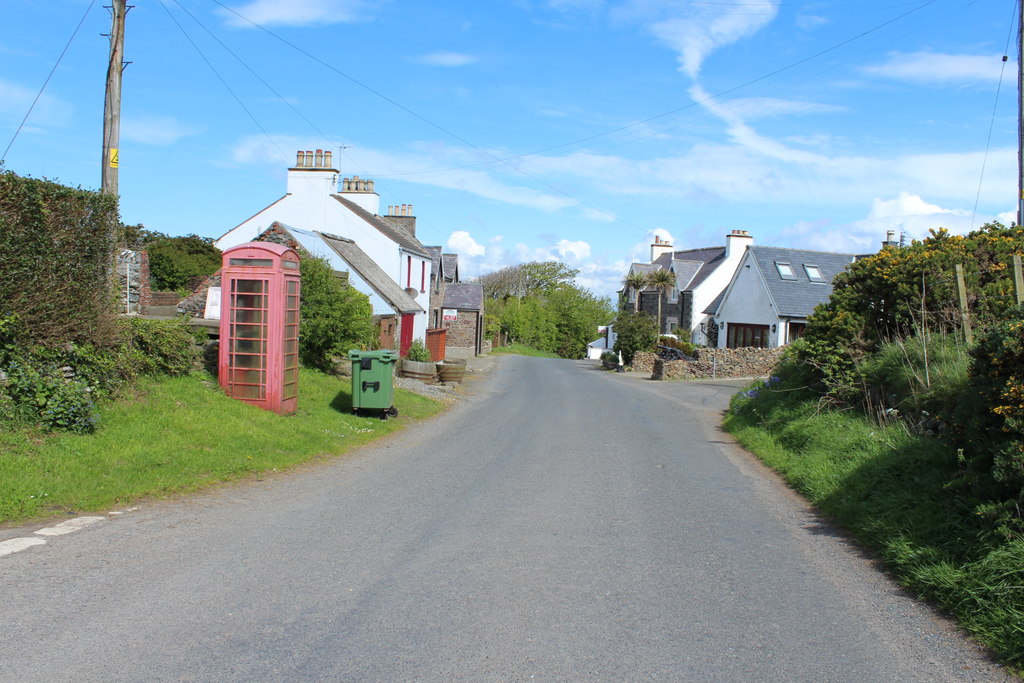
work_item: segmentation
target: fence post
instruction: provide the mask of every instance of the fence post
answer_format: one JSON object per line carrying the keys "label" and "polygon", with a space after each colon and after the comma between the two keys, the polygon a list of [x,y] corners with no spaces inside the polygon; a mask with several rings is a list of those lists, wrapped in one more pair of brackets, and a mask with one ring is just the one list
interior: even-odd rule
{"label": "fence post", "polygon": [[1017,305],[1024,305],[1024,275],[1022,275],[1022,260],[1021,255],[1017,254],[1012,256],[1013,280],[1014,291]]}
{"label": "fence post", "polygon": [[964,273],[964,269],[962,264],[955,264],[956,278],[961,317],[964,334],[967,344],[973,344],[973,336],[969,318]]}

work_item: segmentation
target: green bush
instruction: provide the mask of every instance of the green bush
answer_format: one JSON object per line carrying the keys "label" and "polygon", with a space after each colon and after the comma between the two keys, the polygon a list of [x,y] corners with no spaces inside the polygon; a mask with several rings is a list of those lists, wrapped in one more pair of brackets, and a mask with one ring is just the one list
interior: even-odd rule
{"label": "green bush", "polygon": [[114,343],[104,347],[70,342],[56,348],[31,343],[22,323],[14,316],[0,317],[0,421],[6,429],[27,424],[49,429],[85,433],[93,431],[96,425],[96,401],[113,397],[120,388],[140,375],[180,375],[189,373],[196,367],[198,352],[188,328],[182,322],[136,319],[118,320],[119,335]]}
{"label": "green bush", "polygon": [[613,347],[614,351],[621,356],[625,365],[631,365],[637,352],[653,350],[658,337],[657,324],[652,316],[642,312],[620,312],[614,324],[614,330],[616,334],[616,341]]}
{"label": "green bush", "polygon": [[162,236],[144,245],[149,257],[150,281],[153,289],[163,291],[190,291],[204,278],[215,273],[222,265],[221,251],[213,245],[213,239],[190,235],[180,237]]}
{"label": "green bush", "polygon": [[165,375],[174,376],[188,374],[197,368],[200,361],[200,355],[190,328],[182,320],[153,320],[137,318],[124,318],[119,321],[123,335],[119,355],[122,361],[126,378],[142,375]]}
{"label": "green bush", "polygon": [[300,359],[304,365],[326,371],[330,371],[337,357],[347,357],[348,351],[355,348],[366,348],[374,346],[377,342],[372,310],[368,297],[340,280],[326,261],[318,257],[304,255],[301,262],[300,319],[300,334],[299,347]]}
{"label": "green bush", "polygon": [[71,188],[50,181],[22,178],[11,172],[1,172],[0,177],[0,253],[2,257],[3,276],[0,280],[0,318],[17,314],[23,325],[29,342],[56,345],[71,341],[107,344],[113,331],[115,297],[111,287],[118,222],[117,197]]}
{"label": "green bush", "polygon": [[406,356],[408,360],[416,362],[431,362],[431,356],[422,339],[416,339],[411,344]]}
{"label": "green bush", "polygon": [[657,344],[661,346],[665,346],[679,350],[688,356],[692,357],[696,355],[697,345],[685,340],[670,336],[662,336],[658,338]]}
{"label": "green bush", "polygon": [[965,466],[964,481],[982,502],[978,513],[996,518],[1005,532],[1024,533],[1024,307],[1019,307],[1007,313],[1007,319],[992,328],[981,337],[971,354],[970,384],[958,403],[956,416],[961,428],[956,434],[956,441],[962,452]]}

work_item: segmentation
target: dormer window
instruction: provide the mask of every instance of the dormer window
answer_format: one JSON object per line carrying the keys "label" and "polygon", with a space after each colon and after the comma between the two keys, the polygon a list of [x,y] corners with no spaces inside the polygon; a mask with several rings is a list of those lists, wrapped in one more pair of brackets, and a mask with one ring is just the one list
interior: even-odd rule
{"label": "dormer window", "polygon": [[805,264],[803,266],[808,278],[812,282],[826,282],[819,267],[815,265]]}
{"label": "dormer window", "polygon": [[791,264],[784,262],[775,262],[775,265],[781,279],[786,280],[795,280],[797,279]]}

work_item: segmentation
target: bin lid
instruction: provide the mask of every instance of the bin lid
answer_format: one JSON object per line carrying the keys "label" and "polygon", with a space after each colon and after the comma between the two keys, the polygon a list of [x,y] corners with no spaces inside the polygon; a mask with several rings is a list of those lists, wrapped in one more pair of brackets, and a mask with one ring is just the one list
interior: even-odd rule
{"label": "bin lid", "polygon": [[354,350],[350,350],[349,355],[350,360],[359,360],[367,358],[374,359],[383,362],[392,362],[398,359],[398,355],[397,351],[391,350],[374,350],[370,351]]}

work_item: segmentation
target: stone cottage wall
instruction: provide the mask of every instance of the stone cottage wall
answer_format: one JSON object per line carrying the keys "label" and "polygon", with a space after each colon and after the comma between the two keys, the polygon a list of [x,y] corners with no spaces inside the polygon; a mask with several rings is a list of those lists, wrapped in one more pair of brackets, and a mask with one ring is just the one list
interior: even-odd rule
{"label": "stone cottage wall", "polygon": [[784,352],[784,348],[765,349],[749,348],[739,349],[698,349],[696,361],[666,361],[656,357],[652,365],[652,379],[683,379],[741,377],[757,377],[769,375],[778,362]]}
{"label": "stone cottage wall", "polygon": [[471,357],[475,355],[476,351],[478,313],[474,311],[459,310],[457,321],[442,321],[442,325],[447,332],[446,345],[446,358],[456,358]]}

